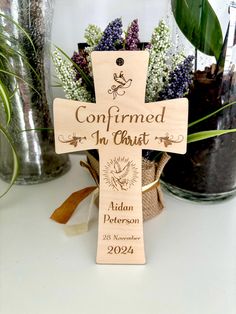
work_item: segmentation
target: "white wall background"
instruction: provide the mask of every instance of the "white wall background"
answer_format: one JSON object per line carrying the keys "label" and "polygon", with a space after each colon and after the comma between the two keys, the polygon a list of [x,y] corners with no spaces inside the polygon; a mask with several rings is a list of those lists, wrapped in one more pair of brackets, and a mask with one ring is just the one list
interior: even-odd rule
{"label": "white wall background", "polygon": [[[170,17],[170,0],[96,0],[55,0],[55,7],[52,31],[52,42],[60,47],[70,55],[77,49],[77,42],[84,42],[83,34],[86,27],[90,24],[95,24],[104,29],[110,21],[118,17],[122,17],[122,20],[125,27],[135,18],[139,19],[141,41],[147,41],[150,39],[152,31],[162,17],[172,23],[174,22]],[[210,2],[216,12],[219,19],[222,25],[223,30],[225,31],[227,24],[227,19],[226,19],[229,0],[210,0]],[[62,94],[58,89],[54,91],[54,96],[61,96]],[[187,49],[191,50],[190,45]]]}
{"label": "white wall background", "polygon": [[143,40],[147,40],[150,38],[152,29],[157,25],[160,18],[167,14],[168,1],[162,0],[121,0],[117,1],[107,0],[68,0],[70,1],[62,0],[56,0],[52,38],[54,42],[71,53],[76,47],[76,42],[84,42],[83,33],[88,24],[95,24],[99,26],[103,29],[106,27],[109,22],[118,17],[121,17],[124,25],[127,26],[133,19],[138,18],[140,26],[141,38]]}

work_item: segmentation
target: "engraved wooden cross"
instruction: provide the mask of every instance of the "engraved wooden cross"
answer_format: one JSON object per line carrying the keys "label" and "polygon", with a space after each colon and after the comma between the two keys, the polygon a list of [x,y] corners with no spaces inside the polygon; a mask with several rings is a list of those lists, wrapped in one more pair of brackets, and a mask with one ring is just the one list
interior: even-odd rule
{"label": "engraved wooden cross", "polygon": [[149,53],[144,51],[113,51],[111,52],[92,52],[92,61],[96,95],[96,104],[57,99],[54,102],[55,138],[57,153],[73,152],[77,151],[95,149],[99,149],[100,181],[98,242],[97,255],[97,263],[114,264],[145,264],[143,231],[141,177],[142,149],[146,149],[182,153],[186,153],[188,103],[185,98],[151,103],[145,103],[145,93]]}

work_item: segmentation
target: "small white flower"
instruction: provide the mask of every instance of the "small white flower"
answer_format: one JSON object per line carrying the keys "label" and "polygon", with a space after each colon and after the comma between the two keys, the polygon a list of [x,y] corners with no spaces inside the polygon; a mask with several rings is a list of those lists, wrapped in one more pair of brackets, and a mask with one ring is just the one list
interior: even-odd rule
{"label": "small white flower", "polygon": [[91,54],[94,49],[99,43],[102,37],[103,33],[101,29],[98,26],[91,24],[85,29],[85,33],[84,35],[86,42],[88,45],[89,46],[85,48],[85,50],[88,54],[87,60],[88,62],[89,75],[92,77],[93,77],[92,69]]}
{"label": "small white flower", "polygon": [[74,100],[77,100],[85,102],[90,102],[93,100],[90,92],[87,91],[85,87],[81,84],[82,80],[76,80],[76,73],[72,66],[72,65],[69,61],[62,59],[58,51],[54,51],[52,59],[55,66],[55,69],[57,73],[57,75],[62,84],[62,86],[65,92],[66,98]]}
{"label": "small white flower", "polygon": [[168,64],[169,56],[169,51],[168,51],[171,46],[169,35],[170,31],[164,21],[160,21],[159,25],[154,30],[151,41],[151,48],[149,49],[150,53],[149,62],[147,82],[146,95],[146,102],[156,101],[158,97],[158,93],[162,90],[165,80],[168,78],[169,68]]}
{"label": "small white flower", "polygon": [[84,36],[86,40],[86,43],[91,47],[97,46],[101,39],[103,34],[101,30],[98,26],[91,24],[85,29],[85,33]]}

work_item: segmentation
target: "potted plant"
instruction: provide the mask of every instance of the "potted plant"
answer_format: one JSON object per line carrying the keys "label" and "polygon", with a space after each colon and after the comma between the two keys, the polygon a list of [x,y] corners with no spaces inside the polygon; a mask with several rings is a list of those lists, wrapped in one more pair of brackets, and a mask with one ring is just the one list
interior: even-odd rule
{"label": "potted plant", "polygon": [[[208,65],[202,70],[198,70],[196,65],[192,84],[188,95],[189,101],[189,133],[210,130],[224,130],[236,128],[236,106],[232,105],[236,99],[236,79],[235,65],[229,62],[229,50],[232,43],[228,41],[233,39],[229,36],[230,28],[233,28],[233,37],[235,29],[235,21],[231,20],[231,24],[228,27],[224,40],[222,33],[221,26],[216,14],[207,0],[203,1],[197,0],[172,0],[172,10],[176,21],[180,29],[185,36],[195,48],[195,63],[198,59],[198,51],[215,57],[215,63]],[[194,200],[213,201],[220,199],[224,199],[236,193],[236,133],[230,133],[188,145],[187,154],[183,156],[172,155],[171,159],[165,168],[162,177],[163,182],[167,189],[178,196]],[[199,123],[194,122],[202,117],[206,116],[215,111],[219,112],[218,113]],[[232,6],[231,10],[235,10]]]}
{"label": "potted plant", "polygon": [[[3,2],[0,6],[0,100],[3,105],[1,106],[0,131],[1,135],[0,140],[0,177],[5,181],[10,183],[8,189],[0,194],[5,194],[14,182],[21,184],[31,184],[46,181],[65,172],[69,165],[68,156],[58,156],[54,150],[54,141],[52,129],[52,122],[50,114],[50,110],[46,94],[48,88],[45,79],[45,42],[50,28],[45,28],[47,21],[43,19],[42,10],[48,8],[48,14],[52,13],[49,1],[45,4],[43,0],[41,1],[22,1],[20,7],[18,1]],[[17,20],[13,20],[12,16],[17,16]],[[27,18],[24,12],[28,12]]]}

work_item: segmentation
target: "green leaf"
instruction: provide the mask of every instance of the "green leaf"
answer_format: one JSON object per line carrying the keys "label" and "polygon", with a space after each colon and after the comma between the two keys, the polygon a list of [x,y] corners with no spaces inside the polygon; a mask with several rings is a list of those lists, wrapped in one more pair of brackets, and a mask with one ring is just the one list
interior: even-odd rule
{"label": "green leaf", "polygon": [[73,66],[77,69],[83,79],[87,85],[87,86],[91,88],[92,86],[93,88],[93,83],[90,79],[78,65],[72,60],[71,59],[62,49],[56,46],[54,47],[63,55],[64,55],[65,58],[71,62]]}
{"label": "green leaf", "polygon": [[23,132],[36,131],[46,131],[53,132],[54,130],[54,128],[45,128],[41,127],[43,128],[37,128],[29,129],[19,130],[19,133]]}
{"label": "green leaf", "polygon": [[6,123],[9,124],[10,122],[12,109],[11,106],[10,98],[9,96],[6,88],[2,81],[0,79],[0,97],[2,100],[4,107],[6,115]]}
{"label": "green leaf", "polygon": [[227,104],[219,109],[199,119],[189,124],[188,127],[189,128],[209,118],[213,116],[223,110],[227,108],[228,107],[232,106],[232,105],[236,104],[236,101],[228,104]]}
{"label": "green leaf", "polygon": [[230,129],[228,130],[215,130],[203,131],[195,133],[188,135],[187,140],[188,145],[190,143],[191,143],[206,139],[230,133],[236,132],[236,129]]}
{"label": "green leaf", "polygon": [[40,82],[41,84],[42,80],[43,79],[41,79],[39,74],[37,73],[35,69],[30,63],[28,60],[28,57],[24,56],[23,54],[18,51],[16,51],[16,55],[17,54],[21,57],[23,62],[24,62],[24,64],[28,66],[30,71],[33,72],[33,73],[36,77],[39,83]]}
{"label": "green leaf", "polygon": [[4,136],[8,142],[10,146],[12,151],[13,161],[13,170],[11,179],[10,183],[8,187],[0,196],[1,197],[3,197],[10,189],[14,183],[17,177],[19,169],[19,162],[16,150],[13,143],[12,142],[11,138],[8,134],[6,130],[0,125],[0,131]]}
{"label": "green leaf", "polygon": [[[0,57],[2,58],[7,62],[9,62],[7,57],[0,51]],[[1,46],[1,48],[2,48],[2,47]]]}
{"label": "green leaf", "polygon": [[31,88],[40,96],[41,96],[41,95],[34,86],[29,83],[21,77],[19,76],[15,73],[10,71],[5,71],[7,70],[0,69],[0,72],[7,74],[14,77],[15,78],[16,78],[22,81]]}
{"label": "green leaf", "polygon": [[15,21],[9,16],[2,13],[0,13],[0,17],[1,16],[15,25],[26,37],[30,43],[33,49],[35,54],[37,54],[35,47],[32,40],[30,36],[26,31],[24,28],[23,28]]}
{"label": "green leaf", "polygon": [[18,90],[18,86],[16,86],[12,93],[9,97],[11,99],[12,99],[14,95],[15,95]]}
{"label": "green leaf", "polygon": [[206,54],[211,56],[215,56],[217,61],[220,56],[223,45],[223,37],[221,27],[218,19],[215,13],[210,4],[207,0],[171,0],[172,8],[173,13],[176,21],[180,29],[189,41],[193,44],[195,48]]}
{"label": "green leaf", "polygon": [[[26,65],[30,68],[28,69],[33,72],[39,82],[41,82],[41,79],[39,75],[34,68],[29,62],[27,57],[17,49],[14,49],[10,47],[7,47],[7,51],[5,51],[5,57],[0,51],[0,57],[2,57],[5,61],[6,59],[7,64],[9,68],[13,69],[12,65],[9,60],[10,57],[19,56],[21,58],[25,65]],[[1,50],[3,48],[1,47],[0,47]],[[7,56],[9,57],[6,57]]]}

